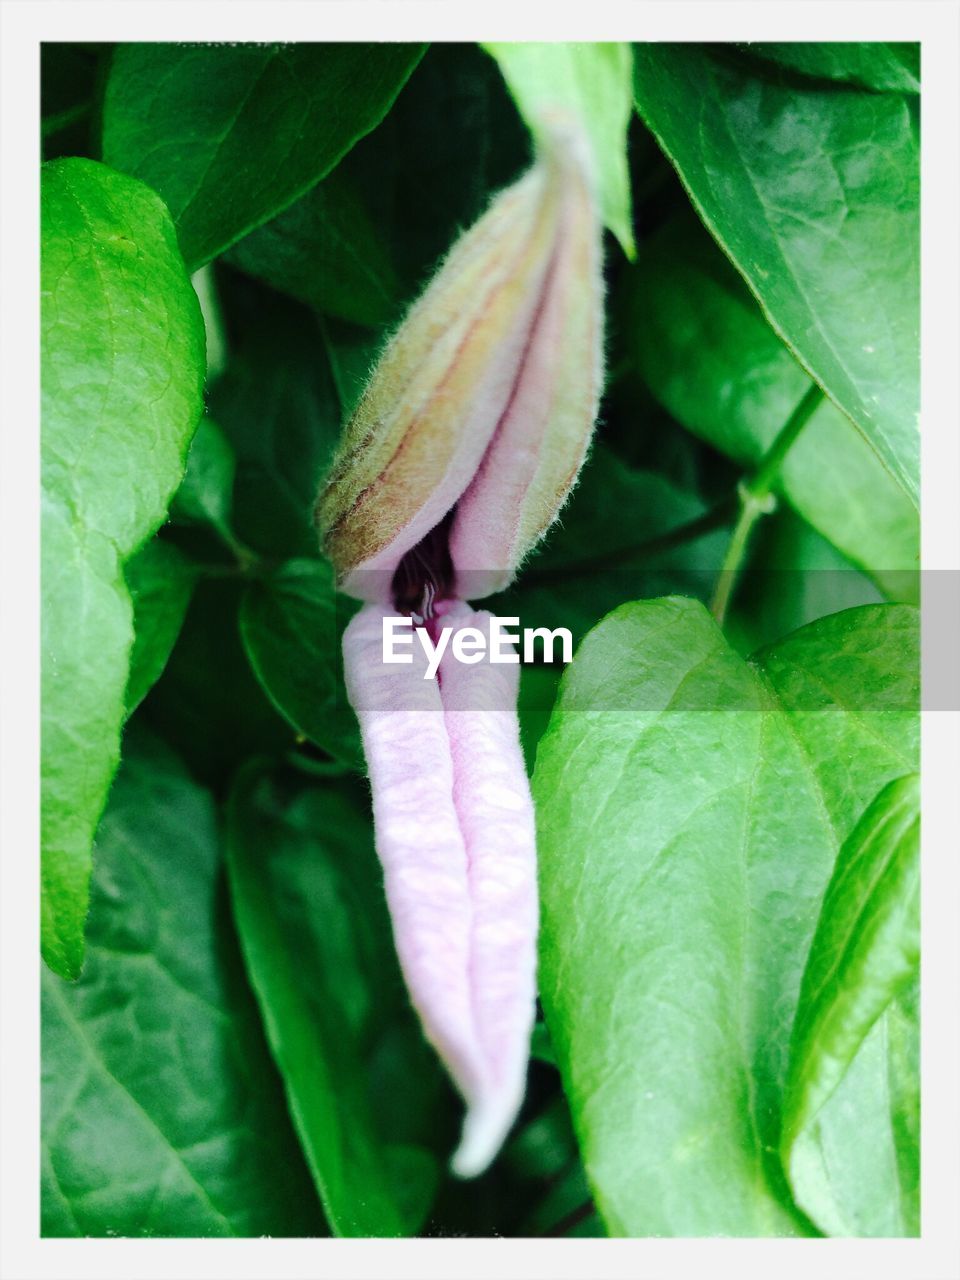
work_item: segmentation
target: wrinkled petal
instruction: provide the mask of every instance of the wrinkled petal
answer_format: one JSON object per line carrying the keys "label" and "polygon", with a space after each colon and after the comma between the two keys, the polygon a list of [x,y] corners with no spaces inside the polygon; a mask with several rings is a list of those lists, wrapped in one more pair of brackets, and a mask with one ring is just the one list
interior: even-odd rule
{"label": "wrinkled petal", "polygon": [[[468,1176],[482,1170],[496,1153],[522,1102],[536,997],[536,942],[538,910],[534,811],[520,741],[516,707],[519,679],[518,665],[462,664],[448,646],[440,665],[441,694],[453,765],[455,807],[467,854],[468,885],[472,910],[470,979],[477,1036],[485,1067],[484,1093],[471,1101],[462,1142],[453,1162],[455,1171]],[[469,625],[486,631],[490,615],[461,606],[442,620],[458,629]]]}
{"label": "wrinkled petal", "polygon": [[[370,604],[353,619],[343,636],[347,690],[360,722],[373,796],[375,831],[400,964],[426,1035],[441,1056],[467,1103],[463,1139],[452,1166],[467,1177],[482,1171],[497,1152],[522,1102],[530,1035],[534,1019],[537,910],[534,813],[521,751],[515,706],[519,668],[515,665],[461,664],[446,651],[438,680],[425,680],[426,661],[415,644],[413,664],[395,665],[382,663],[382,619],[391,612]],[[442,622],[448,625],[485,627],[486,617],[460,604]]]}

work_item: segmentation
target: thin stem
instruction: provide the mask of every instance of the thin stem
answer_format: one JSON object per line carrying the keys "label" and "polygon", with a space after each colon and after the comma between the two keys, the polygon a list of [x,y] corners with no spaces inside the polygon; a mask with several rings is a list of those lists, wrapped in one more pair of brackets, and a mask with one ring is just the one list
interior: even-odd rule
{"label": "thin stem", "polygon": [[723,625],[736,582],[744,562],[751,533],[758,520],[775,509],[776,500],[772,490],[785,456],[821,402],[824,393],[818,385],[812,383],[769,448],[752,479],[744,480],[739,487],[740,509],[717,581],[711,605],[711,611],[719,625]]}
{"label": "thin stem", "polygon": [[42,120],[41,125],[41,139],[47,139],[72,124],[84,118],[90,113],[92,105],[89,101],[69,107]]}
{"label": "thin stem", "polygon": [[561,575],[565,580],[573,576],[592,575],[600,571],[627,565],[638,557],[659,554],[691,542],[725,524],[731,512],[731,500],[725,499],[702,515],[655,538],[623,547],[602,556],[582,559],[557,568],[533,568],[524,577],[524,585],[549,582]]}
{"label": "thin stem", "polygon": [[592,1199],[580,1205],[565,1216],[543,1233],[544,1237],[557,1237],[562,1236],[588,1218],[595,1212],[595,1206]]}

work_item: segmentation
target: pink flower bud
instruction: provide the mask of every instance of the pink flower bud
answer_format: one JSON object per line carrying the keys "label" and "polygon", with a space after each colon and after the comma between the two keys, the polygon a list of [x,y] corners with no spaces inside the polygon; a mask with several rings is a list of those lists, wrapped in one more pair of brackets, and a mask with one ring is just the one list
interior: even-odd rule
{"label": "pink flower bud", "polygon": [[473,599],[508,585],[522,559],[552,523],[575,480],[590,442],[600,391],[602,367],[602,313],[601,230],[583,146],[572,130],[555,129],[545,152],[526,175],[498,196],[478,223],[461,237],[386,349],[354,414],[316,506],[317,524],[343,590],[362,599],[387,601],[400,562],[445,520],[452,572],[451,594]]}
{"label": "pink flower bud", "polygon": [[343,590],[370,602],[346,627],[343,644],[347,690],[360,722],[372,789],[375,831],[400,964],[423,1027],[468,1105],[463,1134],[452,1168],[465,1177],[481,1172],[498,1151],[522,1101],[535,1001],[537,907],[534,812],[520,746],[516,706],[519,666],[460,663],[450,640],[432,679],[423,648],[414,644],[412,663],[394,665],[383,662],[383,621],[395,611],[411,615],[437,639],[442,626],[458,631],[489,619],[461,602],[503,588],[555,518],[578,473],[589,444],[600,394],[602,327],[601,229],[582,142],[569,127],[554,126],[544,153],[525,176],[498,197],[481,220],[460,239],[385,351],[350,424],[317,504],[316,519]]}

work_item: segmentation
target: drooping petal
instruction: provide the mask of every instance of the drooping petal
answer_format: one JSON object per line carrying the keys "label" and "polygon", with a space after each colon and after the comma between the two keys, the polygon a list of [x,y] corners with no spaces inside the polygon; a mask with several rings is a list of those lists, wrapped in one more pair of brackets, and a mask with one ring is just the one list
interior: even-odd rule
{"label": "drooping petal", "polygon": [[469,976],[472,915],[465,848],[453,799],[453,766],[438,682],[423,679],[427,663],[420,646],[414,643],[411,664],[382,663],[382,620],[389,611],[370,604],[353,617],[342,638],[347,693],[359,719],[372,790],[376,847],[382,864],[396,947],[406,984],[427,1036],[447,1066],[461,1092],[469,1099],[483,1089],[483,1063],[475,1032]]}
{"label": "drooping petal", "polygon": [[[352,620],[343,637],[347,690],[360,722],[372,787],[376,841],[402,970],[426,1035],[444,1061],[467,1104],[463,1138],[452,1167],[464,1177],[481,1172],[495,1155],[522,1102],[530,1035],[534,1019],[537,910],[534,816],[519,739],[516,709],[517,665],[461,664],[448,648],[440,667],[440,680],[425,680],[426,661],[415,645],[413,664],[394,665],[382,663],[382,606],[368,605]],[[459,603],[441,621],[444,625],[485,627],[488,618]]]}
{"label": "drooping petal", "polygon": [[[441,693],[453,765],[455,806],[467,856],[467,872],[472,911],[470,973],[476,1031],[485,1067],[483,1092],[472,1101],[452,1168],[467,1177],[483,1170],[498,1150],[523,1100],[531,1032],[535,1018],[538,907],[534,810],[520,742],[516,707],[520,666],[460,663],[449,646],[440,664]],[[442,619],[458,631],[473,626],[486,633],[490,615],[461,606]]]}

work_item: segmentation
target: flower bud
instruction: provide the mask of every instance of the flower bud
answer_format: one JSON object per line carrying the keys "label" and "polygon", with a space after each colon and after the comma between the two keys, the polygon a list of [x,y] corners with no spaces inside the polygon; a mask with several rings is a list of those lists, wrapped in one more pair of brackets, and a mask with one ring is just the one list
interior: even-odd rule
{"label": "flower bud", "polygon": [[342,589],[362,599],[388,603],[403,559],[412,555],[428,577],[442,558],[454,580],[436,584],[443,594],[467,599],[506,587],[524,556],[551,525],[574,481],[587,451],[600,394],[602,331],[601,230],[582,141],[571,129],[555,129],[531,170],[497,197],[481,220],[461,237],[384,352],[350,423],[317,503],[316,521]]}

